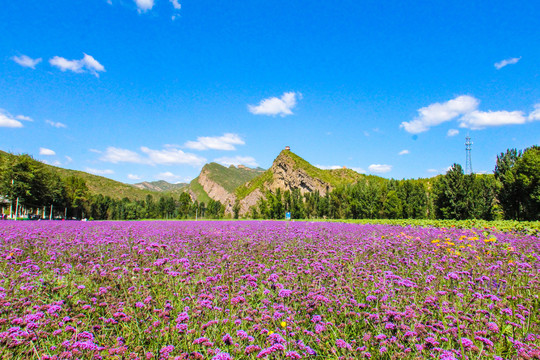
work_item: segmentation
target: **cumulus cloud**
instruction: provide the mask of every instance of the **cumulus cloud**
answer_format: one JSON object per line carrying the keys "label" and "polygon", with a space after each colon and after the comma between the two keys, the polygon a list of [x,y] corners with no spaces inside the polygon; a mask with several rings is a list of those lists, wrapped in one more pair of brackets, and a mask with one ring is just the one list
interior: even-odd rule
{"label": "cumulus cloud", "polygon": [[397,154],[401,156],[402,155],[404,155],[409,154],[409,150],[404,149],[404,150],[401,151]]}
{"label": "cumulus cloud", "polygon": [[366,170],[362,168],[358,167],[352,167],[349,169],[351,169],[356,172],[363,174],[367,173],[366,172]]}
{"label": "cumulus cloud", "polygon": [[98,72],[104,72],[105,70],[104,66],[100,64],[97,60],[88,54],[84,54],[83,58],[79,60],[69,60],[65,58],[57,56],[54,57],[49,60],[49,63],[64,72],[68,70],[76,73],[80,73],[89,72],[99,78]]}
{"label": "cumulus cloud", "polygon": [[518,58],[512,58],[503,60],[494,64],[495,68],[498,70],[508,65],[515,64],[522,58],[520,57]]}
{"label": "cumulus cloud", "polygon": [[[348,168],[343,166],[337,165],[313,165],[316,167],[323,170],[335,170],[339,169]],[[360,167],[350,167],[349,169],[362,174],[366,173],[366,170]]]}
{"label": "cumulus cloud", "polygon": [[41,62],[42,58],[33,59],[26,55],[22,55],[20,56],[14,56],[13,55],[12,60],[21,66],[30,68],[35,69],[35,66]]}
{"label": "cumulus cloud", "polygon": [[188,180],[179,175],[177,175],[169,171],[165,172],[163,172],[156,175],[155,176],[156,179],[163,180],[170,182],[180,182],[183,180],[187,182]]}
{"label": "cumulus cloud", "polygon": [[315,167],[316,167],[323,170],[332,170],[339,169],[343,168],[343,166],[335,165],[315,165]]}
{"label": "cumulus cloud", "polygon": [[169,148],[161,150],[155,150],[145,147],[141,147],[140,150],[148,156],[148,161],[152,164],[164,164],[168,165],[179,164],[183,164],[195,166],[201,165],[205,163],[206,159],[195,154],[190,153],[186,153],[179,149]]}
{"label": "cumulus cloud", "polygon": [[15,118],[18,120],[33,122],[33,119],[27,116],[21,115],[17,115]]}
{"label": "cumulus cloud", "polygon": [[444,103],[435,103],[418,110],[419,116],[412,121],[408,122],[402,122],[400,126],[410,133],[417,134],[429,130],[429,128],[451,120],[473,111],[477,109],[479,101],[472,96],[462,95]]}
{"label": "cumulus cloud", "polygon": [[0,127],[17,128],[21,128],[24,126],[23,125],[20,121],[13,117],[9,114],[5,112],[0,109]]}
{"label": "cumulus cloud", "polygon": [[139,175],[133,174],[129,174],[127,175],[128,179],[133,180],[141,180],[141,177]]}
{"label": "cumulus cloud", "polygon": [[382,164],[370,164],[368,168],[369,172],[378,173],[386,173],[391,171],[392,169],[392,165]]}
{"label": "cumulus cloud", "polygon": [[89,168],[88,167],[84,169],[87,172],[96,175],[107,175],[114,174],[114,171],[110,169],[102,169],[104,170],[99,169]]}
{"label": "cumulus cloud", "polygon": [[302,96],[300,93],[292,92],[286,92],[280,97],[282,98],[273,97],[262,100],[258,105],[248,105],[248,110],[252,113],[258,115],[276,115],[285,116],[293,114],[292,109],[296,106],[297,100],[302,98]]}
{"label": "cumulus cloud", "polygon": [[102,161],[114,163],[126,162],[129,163],[138,163],[142,164],[147,162],[141,155],[133,151],[126,149],[118,148],[110,146],[105,151],[100,159]]}
{"label": "cumulus cloud", "polygon": [[474,130],[481,129],[492,126],[500,126],[507,125],[524,124],[527,120],[522,111],[492,111],[486,112],[478,111],[474,111],[464,115],[459,121],[460,123],[460,127],[472,129]]}
{"label": "cumulus cloud", "polygon": [[141,12],[145,12],[149,10],[151,10],[154,5],[154,0],[135,0],[135,2],[140,13]]}
{"label": "cumulus cloud", "polygon": [[39,150],[39,155],[52,156],[56,155],[56,152],[53,150],[46,148],[40,147]]}
{"label": "cumulus cloud", "polygon": [[540,104],[536,104],[535,106],[535,110],[534,110],[529,114],[528,119],[530,121],[540,120]]}
{"label": "cumulus cloud", "polygon": [[231,133],[226,133],[222,136],[216,137],[198,137],[196,141],[189,141],[184,144],[184,146],[191,149],[200,150],[210,150],[208,149],[217,150],[236,150],[235,145],[244,145],[245,143],[240,137],[239,135]]}
{"label": "cumulus cloud", "polygon": [[180,10],[181,9],[181,5],[178,0],[170,0],[170,2],[176,10]]}
{"label": "cumulus cloud", "polygon": [[46,120],[45,123],[49,125],[56,128],[65,128],[68,126],[60,122],[54,122],[50,120]]}
{"label": "cumulus cloud", "polygon": [[452,137],[457,135],[459,134],[459,130],[455,129],[449,129],[447,133],[448,138],[449,137]]}
{"label": "cumulus cloud", "polygon": [[247,156],[237,156],[235,157],[221,157],[214,160],[214,161],[222,164],[226,166],[235,165],[235,166],[239,165],[243,165],[253,167],[259,166],[258,165],[256,161],[253,157]]}

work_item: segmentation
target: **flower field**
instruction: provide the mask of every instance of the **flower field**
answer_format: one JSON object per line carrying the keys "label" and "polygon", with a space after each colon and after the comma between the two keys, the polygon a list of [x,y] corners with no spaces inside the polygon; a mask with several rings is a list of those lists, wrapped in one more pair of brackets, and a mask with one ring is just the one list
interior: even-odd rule
{"label": "flower field", "polygon": [[481,230],[338,223],[266,222],[0,222],[0,359],[311,359],[430,359],[540,359],[540,240],[537,236]]}

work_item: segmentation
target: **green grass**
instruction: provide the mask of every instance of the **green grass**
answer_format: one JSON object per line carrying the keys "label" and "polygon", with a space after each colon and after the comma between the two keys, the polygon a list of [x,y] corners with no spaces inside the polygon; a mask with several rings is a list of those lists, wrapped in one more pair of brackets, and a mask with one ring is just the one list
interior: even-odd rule
{"label": "green grass", "polygon": [[203,188],[201,184],[198,181],[198,177],[191,181],[189,185],[189,189],[195,194],[196,198],[199,203],[204,202],[207,206],[208,202],[209,204],[210,198]]}

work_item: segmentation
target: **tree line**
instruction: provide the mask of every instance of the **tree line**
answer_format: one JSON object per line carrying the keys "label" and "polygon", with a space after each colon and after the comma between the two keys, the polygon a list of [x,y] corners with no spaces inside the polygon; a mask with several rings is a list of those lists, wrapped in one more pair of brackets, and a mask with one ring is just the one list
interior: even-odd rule
{"label": "tree line", "polygon": [[[29,209],[31,213],[40,212],[41,217],[50,218],[52,208],[52,218],[85,218],[99,220],[167,219],[203,217],[212,219],[224,217],[225,207],[218,201],[210,200],[207,204],[203,202],[193,201],[188,193],[183,193],[176,197],[169,195],[163,195],[156,199],[151,195],[147,195],[146,200],[114,199],[108,196],[91,194],[84,179],[74,175],[63,178],[40,162],[25,154],[19,155],[7,154],[0,159],[0,193],[4,199],[3,206],[14,212],[18,202],[20,209]],[[23,214],[22,210],[16,213]]]}
{"label": "tree line", "polygon": [[[374,219],[378,218],[401,219],[473,219],[494,220],[499,219],[540,220],[540,146],[534,146],[521,151],[510,149],[498,156],[493,174],[465,174],[460,164],[453,164],[446,174],[429,179],[417,179],[399,180],[370,177],[351,185],[337,187],[323,195],[318,192],[301,194],[300,189],[268,191],[249,212],[246,217],[257,219],[283,219],[288,211],[293,219]],[[150,194],[145,200],[113,199],[107,196],[91,194],[83,178],[75,176],[62,178],[28,155],[7,155],[2,158],[0,166],[0,194],[11,201],[18,198],[21,206],[37,209],[52,205],[59,216],[105,220],[163,219],[202,218],[218,219],[226,216],[224,203],[210,199],[207,204],[193,200],[187,192],[176,195],[162,195],[156,199]],[[240,207],[238,202],[233,205],[231,217],[240,218]]]}
{"label": "tree line", "polygon": [[320,218],[337,219],[372,219],[381,218],[398,219],[402,218],[421,219],[475,219],[492,220],[503,219],[526,220],[540,220],[540,146],[534,146],[521,151],[510,149],[498,156],[493,174],[465,174],[460,164],[453,164],[445,174],[431,179],[404,180],[366,179],[351,185],[337,187],[323,196],[318,192],[306,193],[302,196],[298,189],[283,192],[279,188],[275,192],[267,191],[266,198],[259,200],[258,204],[250,209],[251,218],[276,219],[283,219],[286,212],[290,212],[292,219]]}

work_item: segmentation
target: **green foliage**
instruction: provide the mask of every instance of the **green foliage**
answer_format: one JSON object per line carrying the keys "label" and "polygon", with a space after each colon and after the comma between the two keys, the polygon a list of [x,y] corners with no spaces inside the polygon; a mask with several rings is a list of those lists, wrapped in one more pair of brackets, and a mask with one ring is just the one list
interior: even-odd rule
{"label": "green foliage", "polygon": [[527,149],[523,152],[519,152],[515,149],[510,149],[505,153],[501,153],[497,158],[497,164],[495,170],[495,176],[499,183],[499,187],[497,195],[506,219],[532,220],[536,220],[540,219],[540,146],[534,146]]}
{"label": "green foliage", "polygon": [[198,201],[201,202],[208,204],[211,199],[206,192],[202,186],[198,181],[198,177],[196,178],[190,182],[189,186],[189,190],[193,193]]}

